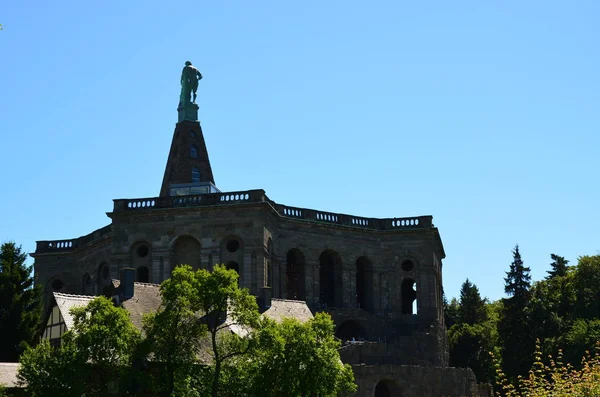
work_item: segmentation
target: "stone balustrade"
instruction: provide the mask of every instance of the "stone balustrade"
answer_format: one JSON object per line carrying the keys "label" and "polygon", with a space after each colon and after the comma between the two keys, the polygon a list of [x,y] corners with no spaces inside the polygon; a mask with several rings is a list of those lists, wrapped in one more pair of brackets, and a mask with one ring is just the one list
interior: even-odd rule
{"label": "stone balustrade", "polygon": [[94,241],[98,240],[111,233],[111,225],[107,225],[107,226],[100,228],[87,235],[78,238],[63,240],[41,241],[37,241],[36,246],[36,253],[56,252],[69,251],[78,248]]}
{"label": "stone balustrade", "polygon": [[[249,190],[245,191],[214,193],[196,195],[127,199],[115,199],[113,213],[150,211],[158,209],[167,209],[189,207],[232,205],[265,202],[269,203],[281,217],[309,222],[344,226],[361,229],[378,230],[425,229],[433,227],[432,216],[424,216],[400,218],[367,218],[344,214],[326,212],[310,209],[287,206],[275,203],[267,197],[264,190]],[[89,234],[78,238],[66,240],[37,241],[36,253],[63,251],[73,250],[100,238],[111,232],[110,224]]]}
{"label": "stone balustrade", "polygon": [[268,198],[263,190],[250,190],[246,191],[215,193],[187,196],[183,196],[114,200],[114,212],[151,210],[157,208],[165,209],[170,208],[240,204],[246,203],[269,202],[281,217],[320,223],[348,226],[357,228],[377,230],[416,229],[433,228],[432,216],[425,216],[401,218],[368,218],[349,215],[288,206],[276,203]]}

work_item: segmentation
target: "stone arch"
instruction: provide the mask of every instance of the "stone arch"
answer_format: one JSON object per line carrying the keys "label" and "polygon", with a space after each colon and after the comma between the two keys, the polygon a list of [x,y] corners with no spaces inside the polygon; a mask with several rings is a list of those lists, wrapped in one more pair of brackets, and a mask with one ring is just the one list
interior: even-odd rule
{"label": "stone arch", "polygon": [[106,262],[101,262],[98,267],[96,281],[97,290],[96,288],[96,294],[103,294],[108,287],[112,285],[112,280],[111,276],[110,267]]}
{"label": "stone arch", "polygon": [[94,295],[94,286],[92,280],[92,279],[89,273],[85,273],[82,277],[82,280],[81,291],[83,295],[90,295],[88,296]]}
{"label": "stone arch", "polygon": [[382,379],[376,384],[374,394],[375,397],[401,397],[402,393],[395,381],[387,379]]}
{"label": "stone arch", "polygon": [[319,267],[320,285],[320,303],[330,307],[343,307],[342,272],[342,264],[340,256],[335,250],[327,249],[321,253],[319,259],[320,269]]}
{"label": "stone arch", "polygon": [[365,329],[358,321],[354,320],[346,320],[338,327],[335,333],[336,337],[344,341],[349,341],[353,339],[357,341],[362,340],[368,340],[368,335]]}
{"label": "stone arch", "polygon": [[369,258],[365,256],[361,256],[356,261],[356,295],[357,307],[370,312],[373,310],[373,265]]}
{"label": "stone arch", "polygon": [[150,282],[150,275],[149,268],[146,266],[140,266],[136,268],[136,280],[137,282],[148,283]]}
{"label": "stone arch", "polygon": [[416,305],[417,301],[416,286],[416,281],[410,278],[404,278],[401,284],[401,310],[402,314],[408,315],[417,314]]}
{"label": "stone arch", "polygon": [[195,271],[201,267],[201,244],[197,239],[188,235],[180,236],[173,242],[172,249],[172,258],[171,265],[173,270],[179,265],[185,264],[191,266]]}
{"label": "stone arch", "polygon": [[306,300],[305,291],[305,257],[301,250],[293,248],[287,252],[286,259],[286,283],[287,299],[300,300]]}
{"label": "stone arch", "polygon": [[240,282],[240,269],[239,264],[235,261],[228,261],[225,265],[226,269],[231,270],[235,270],[238,275],[238,286]]}

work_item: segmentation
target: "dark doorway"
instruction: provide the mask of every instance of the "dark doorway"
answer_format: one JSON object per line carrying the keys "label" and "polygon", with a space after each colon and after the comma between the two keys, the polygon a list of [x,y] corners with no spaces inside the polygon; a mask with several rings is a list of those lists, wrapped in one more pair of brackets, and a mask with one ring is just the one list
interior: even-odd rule
{"label": "dark doorway", "polygon": [[235,271],[238,275],[238,286],[239,284],[239,274],[240,274],[239,270],[239,266],[237,262],[233,261],[230,261],[226,263],[226,269],[231,270],[235,270]]}

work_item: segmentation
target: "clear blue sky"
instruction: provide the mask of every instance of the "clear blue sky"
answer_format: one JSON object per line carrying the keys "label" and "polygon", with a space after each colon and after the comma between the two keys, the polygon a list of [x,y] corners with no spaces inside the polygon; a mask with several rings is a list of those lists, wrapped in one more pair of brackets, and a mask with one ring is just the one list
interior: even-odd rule
{"label": "clear blue sky", "polygon": [[15,240],[31,253],[37,240],[79,237],[107,224],[113,198],[157,196],[177,115],[180,69],[189,58],[205,74],[199,89],[200,115],[218,188],[225,190],[264,188],[272,200],[291,205],[371,217],[398,217],[431,214],[441,233],[447,255],[444,265],[445,291],[454,297],[467,276],[492,300],[503,296],[503,277],[512,259],[511,250],[517,242],[535,280],[543,277],[554,252],[574,262],[581,255],[600,252],[600,194],[598,153],[600,146],[600,54],[598,50],[600,1],[527,1],[413,2],[393,1],[125,1],[3,1],[0,14],[0,162],[2,177],[0,200],[0,240]]}

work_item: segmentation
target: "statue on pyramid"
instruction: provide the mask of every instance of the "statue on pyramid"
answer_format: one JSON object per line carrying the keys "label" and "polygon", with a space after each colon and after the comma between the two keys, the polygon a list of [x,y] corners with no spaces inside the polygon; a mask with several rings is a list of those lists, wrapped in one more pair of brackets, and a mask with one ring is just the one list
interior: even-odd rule
{"label": "statue on pyramid", "polygon": [[[198,81],[203,77],[199,70],[193,66],[190,61],[186,61],[181,76],[181,85],[180,106],[189,103],[195,103],[197,96]],[[193,98],[190,102],[190,96],[193,95]]]}

